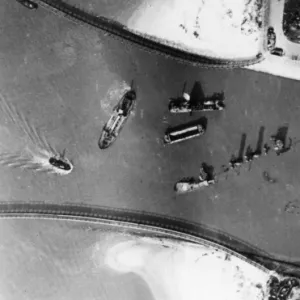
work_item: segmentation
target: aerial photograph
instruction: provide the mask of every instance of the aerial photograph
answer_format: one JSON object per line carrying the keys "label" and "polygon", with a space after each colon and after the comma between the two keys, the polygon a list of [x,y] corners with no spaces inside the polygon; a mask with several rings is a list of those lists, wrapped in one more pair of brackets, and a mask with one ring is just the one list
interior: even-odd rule
{"label": "aerial photograph", "polygon": [[0,300],[92,300],[96,299],[115,300],[184,300],[188,299],[227,300],[300,300],[300,0],[49,0],[1,0],[0,15]]}

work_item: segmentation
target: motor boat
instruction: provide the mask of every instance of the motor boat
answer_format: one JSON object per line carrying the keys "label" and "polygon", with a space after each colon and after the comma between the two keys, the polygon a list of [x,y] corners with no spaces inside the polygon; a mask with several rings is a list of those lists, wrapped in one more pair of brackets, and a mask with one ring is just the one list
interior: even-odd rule
{"label": "motor boat", "polygon": [[38,4],[35,3],[35,2],[28,0],[16,0],[17,2],[21,4],[25,7],[31,10],[36,10],[38,8]]}

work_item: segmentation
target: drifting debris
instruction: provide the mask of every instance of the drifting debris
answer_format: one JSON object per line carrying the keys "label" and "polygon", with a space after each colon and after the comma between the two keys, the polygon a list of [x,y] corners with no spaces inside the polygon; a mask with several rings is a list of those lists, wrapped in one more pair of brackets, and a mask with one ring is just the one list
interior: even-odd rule
{"label": "drifting debris", "polygon": [[269,152],[271,149],[271,147],[267,144],[265,143],[263,147],[263,154],[266,156]]}
{"label": "drifting debris", "polygon": [[290,201],[285,205],[284,211],[288,213],[297,214],[295,215],[300,215],[300,201],[298,199],[294,199],[296,200]]}
{"label": "drifting debris", "polygon": [[260,158],[262,154],[261,152],[256,151],[252,154],[253,156],[253,158],[258,159],[256,158]]}
{"label": "drifting debris", "polygon": [[251,146],[249,145],[248,144],[244,158],[246,163],[249,163],[253,161],[254,156],[254,152]]}
{"label": "drifting debris", "polygon": [[281,138],[276,138],[275,136],[271,137],[271,138],[273,149],[275,152],[277,156],[282,155],[284,153],[288,152],[292,147],[292,140],[290,137],[289,140],[290,142],[288,146],[286,146],[285,140],[279,139]]}
{"label": "drifting debris", "polygon": [[233,154],[232,157],[229,162],[229,165],[230,169],[236,169],[236,168],[241,166],[243,163],[244,162],[242,157],[235,157]]}
{"label": "drifting debris", "polygon": [[269,183],[276,183],[277,181],[276,179],[272,178],[268,172],[266,171],[265,171],[261,174],[263,175],[263,179]]}

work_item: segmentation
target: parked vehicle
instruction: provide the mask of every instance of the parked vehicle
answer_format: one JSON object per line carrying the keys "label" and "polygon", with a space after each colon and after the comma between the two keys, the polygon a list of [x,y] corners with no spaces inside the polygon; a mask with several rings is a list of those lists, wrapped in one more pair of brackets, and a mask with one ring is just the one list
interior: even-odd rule
{"label": "parked vehicle", "polygon": [[267,49],[270,51],[274,49],[276,44],[276,35],[273,27],[269,27],[268,29],[267,36]]}
{"label": "parked vehicle", "polygon": [[271,52],[272,55],[280,56],[284,56],[285,54],[284,50],[281,48],[274,48]]}

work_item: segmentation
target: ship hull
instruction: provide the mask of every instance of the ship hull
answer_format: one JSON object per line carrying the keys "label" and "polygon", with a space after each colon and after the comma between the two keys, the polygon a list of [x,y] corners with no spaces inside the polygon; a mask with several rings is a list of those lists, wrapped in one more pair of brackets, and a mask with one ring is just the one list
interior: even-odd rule
{"label": "ship hull", "polygon": [[203,125],[199,123],[195,123],[197,124],[190,125],[186,124],[182,126],[175,128],[168,129],[165,134],[164,139],[164,143],[166,144],[170,144],[182,142],[196,137],[201,136],[205,133],[205,129]]}
{"label": "ship hull", "polygon": [[103,128],[98,144],[100,149],[106,149],[112,145],[116,140],[121,131],[134,108],[135,103],[136,95],[135,91],[131,90],[125,93],[125,94],[113,110],[113,112],[110,118]]}
{"label": "ship hull", "polygon": [[197,103],[189,101],[185,99],[179,98],[175,99],[171,99],[169,103],[169,111],[172,113],[189,113],[193,112],[214,111],[222,110],[225,108],[224,101],[224,94],[222,93],[214,93],[212,96],[202,99]]}

